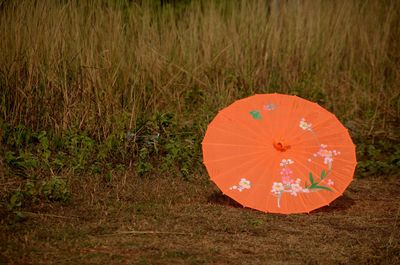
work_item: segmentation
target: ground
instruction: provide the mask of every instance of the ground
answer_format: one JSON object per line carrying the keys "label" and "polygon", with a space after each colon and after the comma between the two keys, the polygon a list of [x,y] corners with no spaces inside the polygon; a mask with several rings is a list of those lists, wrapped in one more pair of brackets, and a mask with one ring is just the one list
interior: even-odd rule
{"label": "ground", "polygon": [[24,218],[16,221],[15,216],[2,209],[1,214],[1,250],[0,263],[21,264],[230,264],[400,264],[400,198],[399,194],[400,184],[395,178],[383,178],[355,179],[343,195],[328,206],[307,214],[285,215],[268,214],[242,207],[220,193],[213,183],[200,175],[188,181],[177,179],[139,179],[127,173],[114,179],[113,184],[107,185],[93,178],[82,178],[73,185],[75,195],[69,204],[44,204],[31,207],[22,212]]}

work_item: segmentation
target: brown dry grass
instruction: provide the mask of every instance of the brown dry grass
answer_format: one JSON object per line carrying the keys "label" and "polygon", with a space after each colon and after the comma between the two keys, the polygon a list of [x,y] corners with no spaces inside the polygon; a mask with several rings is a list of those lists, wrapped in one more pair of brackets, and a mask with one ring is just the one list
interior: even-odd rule
{"label": "brown dry grass", "polygon": [[[132,129],[137,118],[157,111],[172,111],[182,117],[184,113],[207,121],[218,109],[239,98],[256,93],[278,92],[296,94],[321,103],[349,124],[355,133],[363,135],[382,135],[397,139],[394,128],[400,112],[398,83],[400,79],[399,61],[400,55],[400,6],[398,1],[282,1],[281,7],[270,6],[269,1],[195,1],[175,9],[170,6],[157,8],[148,1],[126,5],[111,4],[119,1],[5,1],[0,11],[0,85],[5,88],[0,91],[1,104],[0,117],[14,125],[21,123],[34,128],[55,130],[58,134],[70,129],[85,130],[102,138],[119,129]],[[197,91],[201,105],[193,107],[193,99],[187,95]]]}
{"label": "brown dry grass", "polygon": [[73,186],[76,196],[71,206],[53,205],[43,205],[30,208],[25,222],[14,222],[10,214],[3,212],[1,220],[1,261],[13,264],[236,264],[395,264],[400,262],[400,207],[398,192],[400,185],[394,178],[384,181],[373,179],[355,180],[344,194],[329,206],[307,214],[283,216],[264,213],[243,208],[221,194],[206,178],[199,176],[190,182],[173,179],[138,180],[128,173],[117,177],[110,187],[98,180],[87,178]]}

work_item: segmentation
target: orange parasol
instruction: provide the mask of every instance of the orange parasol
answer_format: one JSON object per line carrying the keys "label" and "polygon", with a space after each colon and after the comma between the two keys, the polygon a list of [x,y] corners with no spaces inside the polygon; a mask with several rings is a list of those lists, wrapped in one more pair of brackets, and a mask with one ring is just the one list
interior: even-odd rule
{"label": "orange parasol", "polygon": [[276,94],[262,94],[239,100],[222,110],[218,114],[209,125],[202,144],[204,163],[211,178],[223,192],[244,206],[267,212],[290,214],[295,213],[309,212],[315,209],[328,204],[341,195],[352,180],[356,164],[355,147],[347,130],[334,115],[317,104],[295,96]]}

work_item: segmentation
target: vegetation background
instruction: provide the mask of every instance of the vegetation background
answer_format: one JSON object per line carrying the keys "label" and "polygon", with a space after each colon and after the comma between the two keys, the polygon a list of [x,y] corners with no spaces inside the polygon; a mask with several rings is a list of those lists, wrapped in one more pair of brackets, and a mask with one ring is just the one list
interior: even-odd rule
{"label": "vegetation background", "polygon": [[[60,0],[24,1],[0,0],[0,141],[1,261],[43,263],[53,259],[63,263],[97,263],[131,261],[141,263],[211,263],[242,262],[247,256],[262,264],[266,260],[296,262],[399,262],[399,184],[392,179],[400,173],[400,1],[260,1],[219,0],[189,1],[131,1],[125,0],[67,1]],[[238,208],[212,186],[202,165],[200,144],[207,126],[218,110],[241,98],[258,93],[274,92],[296,95],[316,102],[337,115],[349,130],[357,147],[358,164],[355,181],[347,195],[330,211],[318,212],[310,216],[283,217],[267,215]],[[345,242],[351,242],[351,253],[333,244],[320,250],[328,256],[311,254],[310,248],[291,237],[316,220],[326,224],[326,233],[338,233],[330,222],[336,215],[337,222],[353,232],[342,236]],[[270,242],[271,257],[259,245],[270,235],[284,243]],[[101,235],[125,232],[132,231],[122,243],[120,236],[105,240]],[[311,242],[324,242],[323,233],[314,226],[314,237]],[[361,227],[376,237],[362,244],[355,239],[366,237]],[[372,197],[376,207],[369,212],[365,193]],[[279,252],[280,244],[291,244],[293,252]],[[336,259],[327,254],[332,251],[339,253]],[[290,226],[274,232],[272,227]],[[197,246],[197,253],[184,247]],[[208,234],[204,242],[196,236]],[[49,225],[54,227],[53,231],[46,230]],[[222,222],[214,221],[222,216]]]}

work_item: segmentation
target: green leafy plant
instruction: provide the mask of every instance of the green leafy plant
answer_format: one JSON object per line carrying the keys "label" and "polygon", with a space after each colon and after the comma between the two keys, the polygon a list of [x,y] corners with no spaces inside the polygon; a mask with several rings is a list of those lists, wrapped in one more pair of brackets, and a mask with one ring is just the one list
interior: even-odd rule
{"label": "green leafy plant", "polygon": [[23,206],[29,202],[36,202],[40,200],[40,190],[35,183],[29,180],[21,187],[20,187],[11,193],[7,205],[7,209],[10,210],[10,211]]}
{"label": "green leafy plant", "polygon": [[24,199],[24,193],[19,190],[12,192],[11,196],[7,205],[7,209],[9,210],[13,210],[14,209],[22,206]]}
{"label": "green leafy plant", "polygon": [[374,143],[370,142],[371,143],[365,142],[357,145],[357,158],[358,156],[357,174],[362,177],[372,176],[391,175],[398,173],[400,170],[400,146],[397,144],[387,140],[379,140]]}
{"label": "green leafy plant", "polygon": [[47,200],[52,201],[68,202],[69,201],[71,196],[67,186],[67,183],[60,177],[54,176],[56,177],[53,177],[49,180],[43,183],[42,189],[41,189],[44,196]]}

